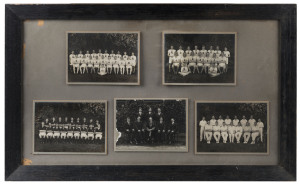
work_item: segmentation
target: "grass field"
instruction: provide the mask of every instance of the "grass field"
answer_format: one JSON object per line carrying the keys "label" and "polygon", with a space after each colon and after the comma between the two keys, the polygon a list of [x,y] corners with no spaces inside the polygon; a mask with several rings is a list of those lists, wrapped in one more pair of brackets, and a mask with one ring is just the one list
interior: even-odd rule
{"label": "grass field", "polygon": [[105,82],[109,83],[111,82],[130,83],[136,83],[138,82],[137,73],[138,72],[136,72],[131,75],[127,75],[126,73],[123,75],[119,74],[117,75],[112,72],[112,74],[107,74],[102,76],[95,73],[76,74],[72,73],[74,72],[68,71],[68,82]]}
{"label": "grass field", "polygon": [[72,143],[74,144],[66,143],[42,143],[38,140],[36,140],[35,143],[35,152],[96,152],[94,153],[99,152],[97,153],[105,152],[105,143],[106,142],[102,141],[99,143]]}

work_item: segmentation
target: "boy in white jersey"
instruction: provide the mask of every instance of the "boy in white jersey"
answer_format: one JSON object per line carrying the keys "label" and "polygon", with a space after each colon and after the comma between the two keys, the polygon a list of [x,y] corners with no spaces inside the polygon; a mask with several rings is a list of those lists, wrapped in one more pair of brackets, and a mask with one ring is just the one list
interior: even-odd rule
{"label": "boy in white jersey", "polygon": [[112,58],[114,58],[116,54],[115,54],[113,50],[111,50],[111,54],[109,56]]}
{"label": "boy in white jersey", "polygon": [[222,52],[218,60],[219,66],[218,64],[218,69],[220,73],[224,73],[226,70],[226,58]]}
{"label": "boy in white jersey", "polygon": [[223,139],[223,143],[226,143],[227,142],[228,134],[228,127],[225,123],[224,121],[222,125],[220,128],[222,139]]}
{"label": "boy in white jersey", "polygon": [[228,115],[227,114],[225,121],[224,120],[225,124],[225,125],[229,126],[230,125],[232,121]]}
{"label": "boy in white jersey", "polygon": [[235,129],[235,125],[234,127],[231,123],[228,127],[229,140],[231,144],[232,143],[234,142],[234,141],[236,130]]}
{"label": "boy in white jersey", "polygon": [[205,74],[206,72],[207,74],[210,67],[211,62],[210,64],[211,61],[211,58],[209,58],[209,52],[208,54],[207,52],[206,57],[205,56],[203,60],[204,66],[204,68]]}
{"label": "boy in white jersey", "polygon": [[121,59],[119,63],[120,71],[121,75],[124,75],[125,71],[125,61],[122,56]]}
{"label": "boy in white jersey", "polygon": [[100,64],[100,66],[98,74],[102,76],[107,74],[106,65],[104,64]]}
{"label": "boy in white jersey", "polygon": [[200,53],[199,52],[197,59],[197,63],[196,68],[198,73],[200,73],[200,72],[199,68],[201,68],[201,75],[203,73],[204,69],[204,59],[205,55],[204,55]]}
{"label": "boy in white jersey", "polygon": [[175,52],[172,63],[172,67],[174,74],[178,74],[178,73],[180,66],[180,65],[182,58],[178,56],[177,52]]}
{"label": "boy in white jersey", "polygon": [[120,51],[118,51],[116,55],[115,55],[118,60],[120,60],[121,56],[122,57],[120,53]]}
{"label": "boy in white jersey", "polygon": [[210,143],[212,136],[212,130],[213,126],[210,124],[210,120],[204,127],[205,136],[207,141],[207,144],[211,144]]}
{"label": "boy in white jersey", "polygon": [[107,59],[109,58],[106,58],[103,54],[100,60],[100,65],[106,65]]}
{"label": "boy in white jersey", "polygon": [[205,117],[202,117],[202,119],[199,123],[200,129],[200,142],[203,140],[204,136],[204,128],[207,123],[207,120],[206,122]]}
{"label": "boy in white jersey", "polygon": [[249,120],[248,121],[251,127],[254,126],[254,125],[256,121],[253,117],[253,115],[251,115]]}
{"label": "boy in white jersey", "polygon": [[196,45],[193,51],[194,53],[194,55],[198,55],[199,54],[199,50],[197,45]]}
{"label": "boy in white jersey", "polygon": [[73,50],[69,56],[69,64],[72,69],[73,67],[73,72],[74,70],[73,64],[76,58],[76,54],[75,56],[74,52]]}
{"label": "boy in white jersey", "polygon": [[239,118],[238,120],[237,116],[234,116],[233,122],[233,126],[237,126],[239,122]]}
{"label": "boy in white jersey", "polygon": [[77,58],[83,58],[83,56],[82,51],[79,51],[79,55],[78,53]]}
{"label": "boy in white jersey", "polygon": [[91,53],[92,59],[97,59],[95,58],[99,55],[94,51],[96,50],[92,50],[92,55]]}
{"label": "boy in white jersey", "polygon": [[99,58],[100,57],[96,56],[94,62],[94,66],[95,72],[99,73],[97,72],[99,72],[100,62]]}
{"label": "boy in white jersey", "polygon": [[216,46],[216,48],[215,53],[218,58],[220,56],[222,52],[219,48],[219,46]]}
{"label": "boy in white jersey", "polygon": [[[189,63],[188,66],[190,71],[194,71],[192,72],[195,73],[197,64],[197,61],[198,55],[194,55],[194,54],[192,51],[189,57],[188,56],[189,60],[188,58]],[[193,69],[194,70],[191,69],[192,67]]]}
{"label": "boy in white jersey", "polygon": [[226,57],[226,70],[227,72],[228,65],[230,54],[230,53],[227,49],[227,47],[225,47],[223,52],[225,57]]}
{"label": "boy in white jersey", "polygon": [[188,68],[188,64],[186,63],[188,63],[188,59],[186,55],[186,53],[184,53],[182,58],[181,61],[181,68],[180,72],[178,72],[180,75],[185,76],[189,74],[190,74],[190,72]]}
{"label": "boy in white jersey", "polygon": [[245,116],[246,115],[243,115],[241,120],[240,121],[242,127],[246,126],[247,122],[248,122]]}
{"label": "boy in white jersey", "polygon": [[102,58],[102,54],[103,55],[101,50],[100,48],[97,54],[98,58]]}
{"label": "boy in white jersey", "polygon": [[73,61],[73,69],[74,75],[75,73],[78,74],[79,73],[80,67],[80,62],[81,58],[75,58]]}
{"label": "boy in white jersey", "polygon": [[179,46],[179,49],[177,51],[178,57],[183,57],[184,51],[182,48],[182,46]]}
{"label": "boy in white jersey", "polygon": [[119,64],[120,58],[117,58],[117,55],[114,57],[113,64],[114,73],[117,74],[119,73]]}
{"label": "boy in white jersey", "polygon": [[213,46],[210,46],[210,49],[206,52],[209,53],[209,57],[211,57],[212,58],[214,53],[216,52],[213,50]]}
{"label": "boy in white jersey", "polygon": [[131,60],[132,69],[132,73],[135,73],[136,67],[136,62],[137,64],[136,59],[136,55],[135,57],[134,52],[132,52],[132,54],[130,58]]}
{"label": "boy in white jersey", "polygon": [[201,54],[205,56],[207,52],[206,48],[205,50],[205,45],[202,45],[202,49],[200,51]]}
{"label": "boy in white jersey", "polygon": [[263,133],[264,123],[260,120],[262,119],[258,119],[257,126],[259,127],[259,131],[260,137],[261,142],[263,142]]}
{"label": "boy in white jersey", "polygon": [[210,123],[211,126],[215,126],[216,125],[216,121],[215,116],[212,116],[212,120],[211,118]]}
{"label": "boy in white jersey", "polygon": [[186,51],[185,52],[185,53],[187,57],[191,56],[192,50],[191,51],[190,46],[188,46]]}
{"label": "boy in white jersey", "polygon": [[[244,133],[243,134],[244,142],[242,143],[247,144],[250,138],[251,133],[251,129],[250,125],[246,120],[246,122],[245,126],[241,126],[243,127],[243,131]],[[242,120],[241,121],[242,123]]]}
{"label": "boy in white jersey", "polygon": [[91,56],[88,50],[85,55],[86,58],[89,58]]}
{"label": "boy in white jersey", "polygon": [[131,75],[132,73],[132,64],[131,66],[132,63],[130,57],[128,57],[126,63],[126,69],[127,75]]}
{"label": "boy in white jersey", "polygon": [[39,130],[39,138],[41,139],[45,139],[46,137],[46,127],[44,121],[43,123],[42,121],[41,126]]}
{"label": "boy in white jersey", "polygon": [[88,74],[88,69],[90,69],[90,73],[95,73],[94,62],[93,58],[92,57],[91,55],[88,59],[87,66],[87,72]]}
{"label": "boy in white jersey", "polygon": [[242,135],[243,131],[243,129],[240,123],[238,123],[238,124],[235,129],[236,129],[235,137],[237,141],[237,143],[240,143],[240,139]]}
{"label": "boy in white jersey", "polygon": [[112,69],[113,65],[112,67],[113,61],[113,60],[111,56],[109,56],[106,63],[107,68],[107,72],[110,74],[112,73]]}
{"label": "boy in white jersey", "polygon": [[83,74],[84,74],[86,70],[88,73],[87,69],[87,65],[88,57],[87,59],[85,55],[82,59],[81,57],[81,61],[80,64],[81,62],[80,69],[80,73]]}
{"label": "boy in white jersey", "polygon": [[171,72],[172,63],[173,61],[174,55],[176,51],[173,47],[172,45],[171,47],[168,51],[169,63],[169,72]]}
{"label": "boy in white jersey", "polygon": [[256,121],[253,126],[251,128],[252,134],[251,132],[251,137],[252,141],[251,144],[255,144],[256,139],[259,135],[259,132],[260,128],[258,127]]}
{"label": "boy in white jersey", "polygon": [[221,134],[220,133],[220,128],[221,126],[219,125],[222,125],[224,121],[223,120],[221,116],[220,116],[218,120],[216,125],[214,126],[213,127],[213,135],[216,142],[217,143],[219,143]]}
{"label": "boy in white jersey", "polygon": [[107,50],[105,50],[104,55],[103,53],[104,58],[108,58],[109,54]]}
{"label": "boy in white jersey", "polygon": [[123,59],[126,61],[128,58],[127,52],[124,52]]}

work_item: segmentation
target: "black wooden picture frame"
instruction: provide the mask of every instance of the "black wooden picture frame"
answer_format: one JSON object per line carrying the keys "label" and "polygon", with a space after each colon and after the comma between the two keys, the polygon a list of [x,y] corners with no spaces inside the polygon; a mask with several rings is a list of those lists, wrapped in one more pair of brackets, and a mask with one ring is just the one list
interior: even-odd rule
{"label": "black wooden picture frame", "polygon": [[[6,5],[5,10],[5,114],[5,179],[10,181],[21,180],[124,180],[185,180],[189,181],[198,180],[265,180],[287,180],[292,181],[296,180],[296,5],[286,5],[282,4],[272,5],[238,5],[224,4],[213,5],[187,4],[183,5],[157,4],[153,5],[149,4],[125,5],[120,4],[92,5],[87,4],[83,5]],[[279,24],[279,50],[280,64],[279,79],[280,83],[279,126],[279,160],[278,165],[266,166],[229,165],[225,166],[185,166],[181,165],[171,166],[83,166],[27,166],[22,164],[22,103],[22,98],[23,34],[23,22],[28,19],[35,20],[41,19],[52,20],[180,20],[277,20]]]}

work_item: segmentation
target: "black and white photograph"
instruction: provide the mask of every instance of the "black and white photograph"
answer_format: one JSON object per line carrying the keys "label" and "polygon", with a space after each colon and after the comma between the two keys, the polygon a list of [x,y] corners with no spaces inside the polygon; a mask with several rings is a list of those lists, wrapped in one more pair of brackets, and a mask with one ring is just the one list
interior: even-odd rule
{"label": "black and white photograph", "polygon": [[198,154],[269,154],[269,102],[267,101],[221,102],[196,101],[195,104],[195,153]]}
{"label": "black and white photograph", "polygon": [[161,98],[155,99],[150,98],[140,99],[115,98],[115,112],[114,116],[115,120],[115,151],[131,151],[176,152],[188,152],[188,110],[187,112],[188,104],[188,100],[184,98],[178,99],[168,99],[170,98],[162,99]]}
{"label": "black and white photograph", "polygon": [[168,32],[164,31],[162,35],[162,64],[163,72],[162,77],[163,85],[236,85],[236,65],[237,32],[210,32],[206,33],[198,32]]}
{"label": "black and white photograph", "polygon": [[67,61],[66,70],[67,84],[80,84],[110,85],[140,85],[140,32],[136,31],[128,32],[81,32],[77,31],[77,32],[70,31],[66,33],[67,41]]}
{"label": "black and white photograph", "polygon": [[45,101],[35,100],[33,103],[33,153],[36,154],[107,154],[107,102],[102,100],[88,101]]}

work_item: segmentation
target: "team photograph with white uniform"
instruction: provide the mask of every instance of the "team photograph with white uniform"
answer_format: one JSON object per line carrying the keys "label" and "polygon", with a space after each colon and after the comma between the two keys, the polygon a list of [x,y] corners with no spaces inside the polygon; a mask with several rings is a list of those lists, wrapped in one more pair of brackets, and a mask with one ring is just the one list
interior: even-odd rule
{"label": "team photograph with white uniform", "polygon": [[140,69],[139,71],[140,63],[139,55],[140,49],[140,32],[67,32],[67,84],[94,84],[127,85],[139,85],[140,79]]}
{"label": "team photograph with white uniform", "polygon": [[175,32],[163,32],[163,84],[166,85],[235,85],[236,81],[236,56],[236,33],[197,33]]}
{"label": "team photograph with white uniform", "polygon": [[33,153],[36,154],[107,154],[107,102],[105,101],[34,101],[33,108],[34,106],[33,135]]}
{"label": "team photograph with white uniform", "polygon": [[196,154],[207,153],[249,153],[268,154],[269,150],[269,123],[268,114],[269,102],[262,101],[260,102],[206,102],[196,101],[195,104],[196,117],[195,128],[195,150]]}
{"label": "team photograph with white uniform", "polygon": [[115,103],[115,151],[155,151],[186,152],[188,149],[188,131],[187,127],[188,123],[187,99],[137,99],[122,99],[116,98]]}

